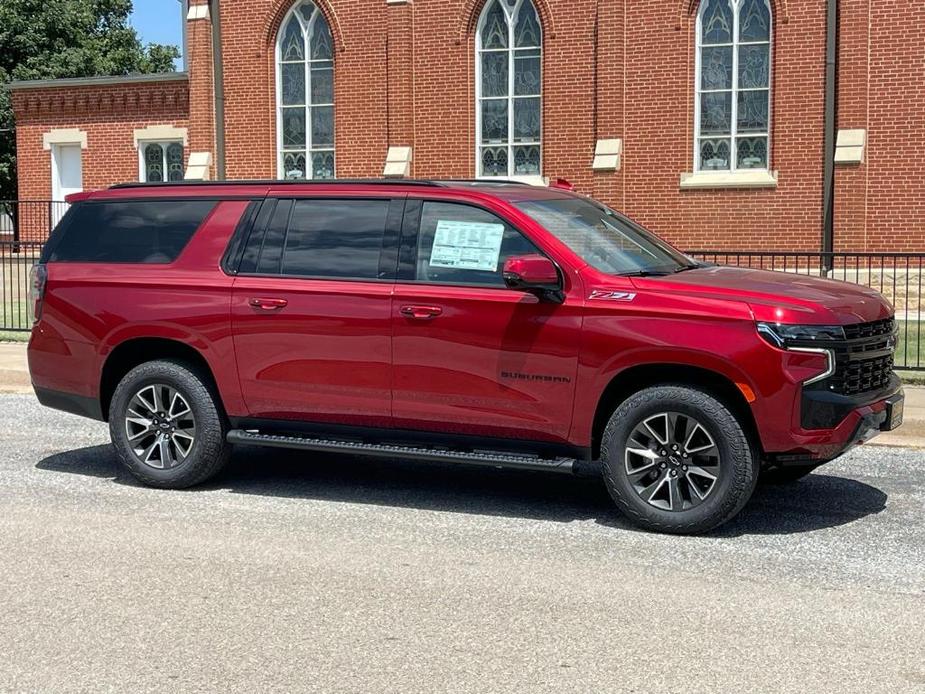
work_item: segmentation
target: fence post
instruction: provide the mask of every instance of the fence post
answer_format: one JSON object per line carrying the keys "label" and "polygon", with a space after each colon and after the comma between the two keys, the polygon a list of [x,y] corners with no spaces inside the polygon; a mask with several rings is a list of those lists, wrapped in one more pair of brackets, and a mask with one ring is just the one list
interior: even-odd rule
{"label": "fence post", "polygon": [[17,248],[20,240],[20,232],[19,228],[20,220],[19,208],[20,204],[18,201],[11,201],[9,204],[10,216],[12,223],[13,238],[14,248]]}

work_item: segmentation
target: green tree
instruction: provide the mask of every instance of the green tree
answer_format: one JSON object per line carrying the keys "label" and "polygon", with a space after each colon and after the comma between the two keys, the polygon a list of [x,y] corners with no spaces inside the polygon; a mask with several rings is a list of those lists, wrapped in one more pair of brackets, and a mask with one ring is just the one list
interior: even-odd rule
{"label": "green tree", "polygon": [[0,0],[0,200],[16,197],[15,139],[14,124],[9,91],[2,86],[12,80],[71,78],[111,75],[121,75],[172,71],[179,52],[178,47],[155,44],[142,45],[135,30],[127,23],[133,0]]}

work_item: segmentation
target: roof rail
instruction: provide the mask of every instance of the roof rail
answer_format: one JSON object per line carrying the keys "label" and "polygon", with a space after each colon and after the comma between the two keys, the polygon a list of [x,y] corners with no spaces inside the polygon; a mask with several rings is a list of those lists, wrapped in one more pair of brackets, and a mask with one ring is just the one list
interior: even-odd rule
{"label": "roof rail", "polygon": [[269,179],[211,180],[190,180],[167,182],[128,182],[111,185],[109,189],[125,189],[155,187],[201,187],[235,185],[263,185],[272,186],[324,184],[400,185],[434,187],[447,187],[455,185],[514,185],[527,186],[531,184],[520,181],[501,179],[496,180],[486,179],[417,179],[354,178],[356,179],[326,179],[304,180]]}
{"label": "roof rail", "polygon": [[434,181],[415,179],[358,179],[326,179],[304,180],[264,179],[206,180],[190,180],[167,182],[128,182],[111,185],[108,189],[125,189],[155,187],[200,187],[238,185],[256,185],[279,186],[291,185],[332,184],[396,185],[425,186],[434,187],[442,184]]}
{"label": "roof rail", "polygon": [[432,183],[436,185],[447,186],[458,185],[462,184],[469,185],[510,185],[529,186],[530,184],[523,181],[506,179],[501,178],[495,179],[487,179],[451,178],[449,179],[433,179]]}

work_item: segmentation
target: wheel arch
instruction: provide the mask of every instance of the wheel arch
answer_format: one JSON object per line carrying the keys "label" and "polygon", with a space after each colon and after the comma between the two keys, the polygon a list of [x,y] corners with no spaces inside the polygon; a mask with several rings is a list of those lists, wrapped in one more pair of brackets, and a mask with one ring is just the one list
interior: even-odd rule
{"label": "wheel arch", "polygon": [[219,388],[209,363],[200,351],[181,341],[160,337],[136,337],[120,343],[110,351],[105,360],[101,370],[99,394],[100,404],[104,420],[108,421],[110,404],[115,389],[118,384],[130,370],[143,363],[157,360],[170,359],[184,362],[194,367],[204,378],[220,410],[224,414],[224,409]]}
{"label": "wheel arch", "polygon": [[761,442],[754,414],[743,392],[728,376],[707,368],[675,363],[650,363],[627,368],[614,375],[603,391],[596,407],[592,425],[591,445],[594,458],[599,458],[601,437],[609,419],[614,411],[626,398],[642,389],[659,385],[684,385],[698,388],[715,397],[728,407],[742,425],[748,438],[757,451],[761,449]]}

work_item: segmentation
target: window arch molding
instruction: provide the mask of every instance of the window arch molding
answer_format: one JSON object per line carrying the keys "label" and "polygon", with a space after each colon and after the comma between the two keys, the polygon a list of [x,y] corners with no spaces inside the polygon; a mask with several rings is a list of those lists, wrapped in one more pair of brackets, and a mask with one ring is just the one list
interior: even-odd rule
{"label": "window arch molding", "polygon": [[326,16],[314,0],[296,0],[283,17],[277,31],[274,46],[276,126],[277,177],[288,179],[308,179],[331,178],[335,176],[334,38]]}
{"label": "window arch molding", "polygon": [[695,172],[734,172],[744,170],[769,171],[771,159],[774,18],[774,3],[770,0],[700,0],[695,19],[694,124],[693,156]]}
{"label": "window arch molding", "polygon": [[[465,0],[461,14],[455,44],[461,44],[469,37],[475,36],[482,11],[489,0]],[[545,39],[556,39],[556,27],[553,14],[549,4],[549,0],[533,0],[534,7],[539,17]],[[692,0],[682,0],[682,2],[689,2]]]}
{"label": "window arch molding", "polygon": [[[705,0],[676,0],[677,4],[677,9],[676,14],[678,21],[675,28],[680,29],[684,26],[686,22],[692,22],[696,20],[696,15],[700,5]],[[774,20],[778,23],[789,23],[789,0],[769,0]]]}
{"label": "window arch molding", "polygon": [[[294,5],[298,4],[298,0],[273,0],[272,9],[268,14],[264,24],[264,37],[266,46],[272,53],[275,49],[276,40],[280,29]],[[342,52],[346,50],[346,43],[338,16],[328,0],[312,0],[316,7],[321,11],[327,22],[331,31],[336,52]]]}
{"label": "window arch molding", "polygon": [[475,175],[480,178],[503,178],[538,179],[542,172],[542,76],[544,28],[534,0],[487,0],[481,7],[474,33],[475,69]]}

